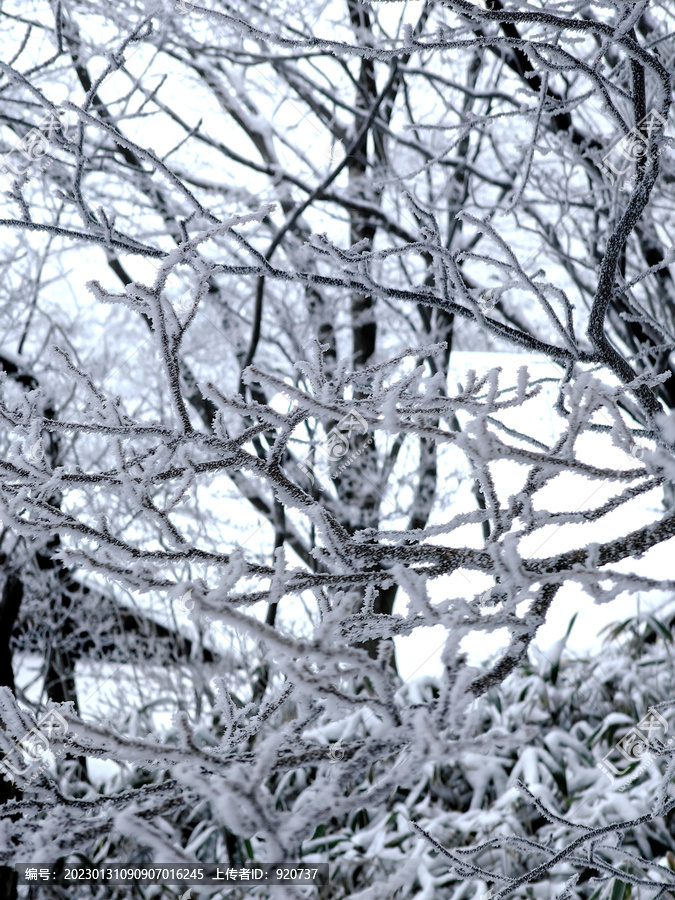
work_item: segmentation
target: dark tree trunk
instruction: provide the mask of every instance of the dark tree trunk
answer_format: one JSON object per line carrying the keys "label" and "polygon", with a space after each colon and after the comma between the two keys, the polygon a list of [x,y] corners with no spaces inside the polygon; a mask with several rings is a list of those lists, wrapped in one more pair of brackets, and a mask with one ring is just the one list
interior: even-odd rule
{"label": "dark tree trunk", "polygon": [[[15,687],[12,663],[11,638],[14,624],[18,616],[23,596],[23,583],[14,573],[10,573],[6,578],[2,593],[2,599],[0,609],[0,684],[14,692]],[[0,900],[17,900],[17,875],[11,866],[0,866]],[[19,792],[13,783],[0,776],[0,805],[17,798]]]}

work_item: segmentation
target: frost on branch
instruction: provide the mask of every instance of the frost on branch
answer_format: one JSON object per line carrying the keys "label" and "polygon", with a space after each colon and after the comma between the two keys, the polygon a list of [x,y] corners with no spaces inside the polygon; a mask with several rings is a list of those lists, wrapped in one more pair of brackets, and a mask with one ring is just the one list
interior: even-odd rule
{"label": "frost on branch", "polygon": [[[671,883],[673,754],[667,731],[636,734],[651,709],[666,721],[672,694],[670,579],[652,560],[673,536],[674,322],[670,243],[673,175],[667,131],[672,90],[668,14],[663,3],[529,3],[447,0],[441,4],[319,4],[181,3],[30,3],[20,16],[1,12],[10,51],[2,64],[2,249],[0,640],[5,640],[0,740],[7,764],[0,788],[0,865],[27,858],[148,861],[330,860],[335,887],[311,889],[318,896],[479,898],[485,896],[627,898],[629,889],[653,899]],[[619,623],[599,661],[568,659],[563,638],[541,659],[537,631],[570,601],[589,609],[626,596],[640,597],[640,618]],[[37,736],[44,715],[62,716],[66,731]],[[410,647],[423,633],[424,659],[412,662]],[[437,675],[417,677],[433,657]]]}

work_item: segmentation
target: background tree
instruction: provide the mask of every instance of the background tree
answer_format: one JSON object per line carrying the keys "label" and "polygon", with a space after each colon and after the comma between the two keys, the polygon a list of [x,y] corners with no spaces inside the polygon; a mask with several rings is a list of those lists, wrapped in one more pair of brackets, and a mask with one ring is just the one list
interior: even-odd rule
{"label": "background tree", "polygon": [[[429,771],[458,756],[470,767],[490,748],[525,759],[538,732],[485,717],[487,697],[527,662],[530,644],[562,587],[581,583],[590,601],[673,586],[625,564],[672,537],[672,289],[669,241],[672,160],[664,132],[671,101],[670,3],[415,4],[295,4],[115,4],[112,10],[76,0],[2,13],[11,52],[1,67],[6,176],[4,369],[3,617],[18,667],[30,651],[41,656],[37,691],[20,690],[8,665],[2,695],[3,748],[10,754],[50,701],[69,721],[69,750],[50,773],[27,767],[6,790],[3,817],[11,827],[0,861],[34,858],[219,859],[326,857],[350,830],[392,837],[405,854],[431,852],[409,823]],[[419,696],[398,676],[393,641],[422,625],[446,628],[442,678]],[[640,885],[670,877],[651,864],[663,854],[672,801],[663,786],[643,813],[606,823],[637,842]],[[552,362],[550,379],[535,384],[524,367],[512,385],[495,370],[450,380],[452,350],[506,348],[538,353]],[[444,857],[447,884],[499,881],[505,896],[546,880],[542,863],[516,875],[495,855],[488,869]],[[346,873],[342,860],[336,868],[346,892],[432,891],[420,873],[392,876],[385,863]],[[467,664],[465,637],[498,633],[507,636],[497,656],[480,667]],[[635,500],[665,489],[665,509],[639,529],[629,519]],[[116,760],[120,773],[99,792],[90,783],[85,760]],[[533,413],[545,392],[558,415],[554,441],[541,434]],[[581,496],[562,510],[548,503],[546,490],[563,475]],[[581,863],[572,842],[553,858],[561,885]],[[562,529],[565,550],[539,555],[550,526]],[[102,698],[94,716],[85,714],[78,678]],[[666,786],[673,752],[654,740],[651,751],[667,760]],[[113,663],[120,694],[104,690]],[[440,839],[441,812],[423,831]],[[336,766],[327,748],[338,740],[343,757]],[[490,796],[475,789],[471,810]],[[667,701],[668,683],[648,702]],[[6,897],[17,889],[5,867]],[[511,464],[508,487],[496,467]],[[543,802],[566,803],[563,789]],[[606,521],[615,537],[597,540]]]}

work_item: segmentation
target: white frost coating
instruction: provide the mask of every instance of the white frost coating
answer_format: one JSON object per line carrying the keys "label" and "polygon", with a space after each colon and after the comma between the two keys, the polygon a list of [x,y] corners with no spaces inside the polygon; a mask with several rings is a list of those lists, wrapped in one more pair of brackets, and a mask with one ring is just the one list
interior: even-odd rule
{"label": "white frost coating", "polygon": [[[49,743],[54,762],[34,779],[36,759],[0,804],[0,865],[73,854],[218,861],[257,858],[330,862],[336,897],[467,900],[612,894],[618,871],[638,897],[667,879],[673,748],[653,741],[649,770],[609,778],[597,765],[606,756],[618,770],[639,716],[675,697],[668,639],[674,627],[670,608],[644,613],[656,593],[667,604],[675,586],[651,562],[675,537],[675,513],[658,505],[675,482],[670,252],[662,250],[674,180],[665,134],[640,141],[640,72],[663,120],[671,92],[665,19],[645,4],[473,4],[286,4],[228,3],[226,12],[170,2],[152,21],[128,22],[132,4],[70,2],[33,10],[28,38],[20,21],[0,12],[7,29],[6,100],[15,112],[3,134],[21,140],[58,80],[78,121],[77,133],[32,150],[50,159],[44,171],[28,159],[0,221],[21,267],[3,280],[6,340],[24,350],[0,355],[0,485],[2,621],[21,700],[0,692],[0,752],[18,768],[50,691],[79,695],[80,709],[58,705],[69,730]],[[572,660],[559,633],[543,663],[533,650],[556,602],[569,603],[572,588],[585,613],[620,597],[640,597],[642,618],[617,625],[600,662]],[[407,684],[401,672],[414,673],[436,651],[439,675]],[[473,369],[455,385],[458,348],[478,349]],[[406,658],[405,643],[421,634],[427,643],[417,663]],[[98,791],[92,763],[109,764],[115,771]],[[610,46],[617,64],[600,72],[597,48]],[[471,639],[484,645],[479,662],[467,657]],[[32,652],[40,664],[27,678],[22,663]],[[341,143],[345,153],[328,162],[324,149]],[[640,152],[626,160],[628,130]],[[94,81],[85,98],[83,66]]]}

